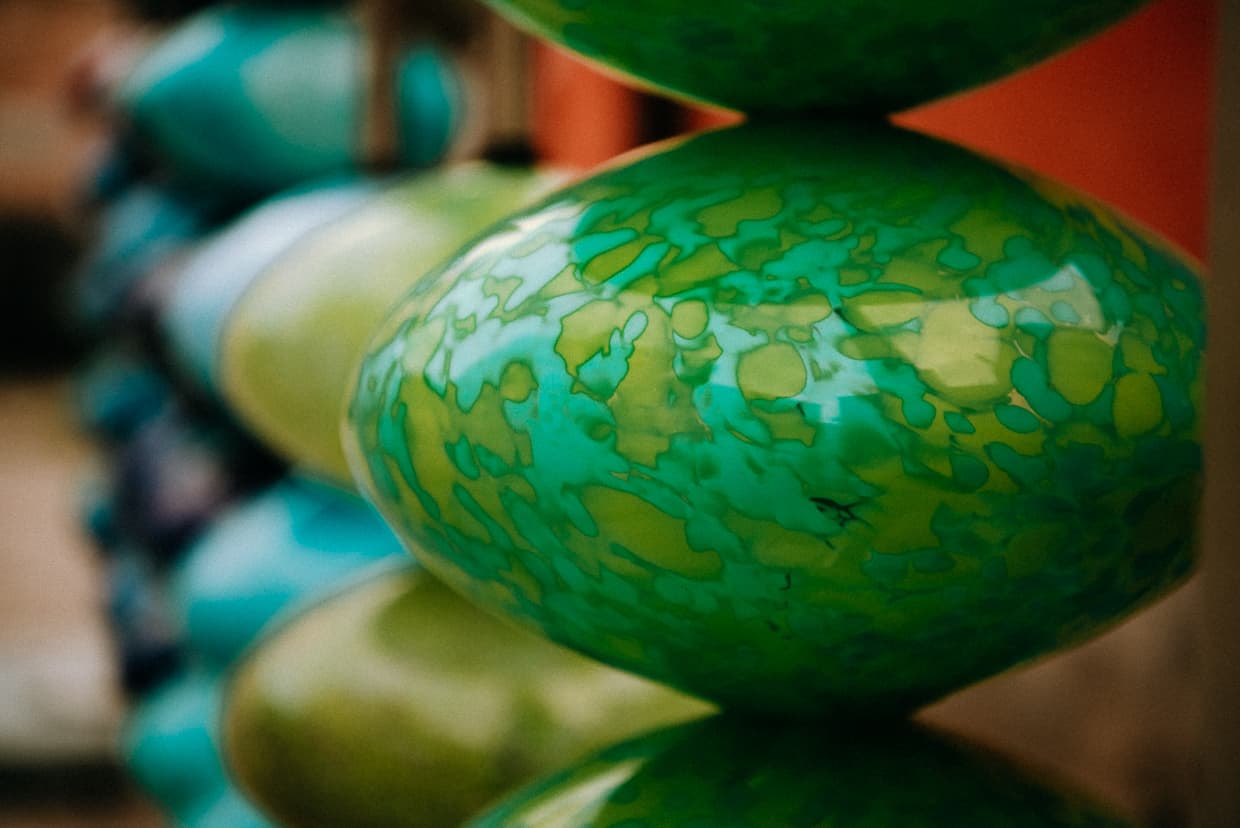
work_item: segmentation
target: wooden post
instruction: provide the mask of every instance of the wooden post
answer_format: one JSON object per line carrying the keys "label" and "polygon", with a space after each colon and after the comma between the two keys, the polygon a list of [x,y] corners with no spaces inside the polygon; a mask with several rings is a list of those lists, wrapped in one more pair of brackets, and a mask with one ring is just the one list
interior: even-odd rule
{"label": "wooden post", "polygon": [[367,36],[366,41],[367,54],[364,115],[362,127],[362,154],[368,168],[378,173],[399,167],[400,142],[395,69],[405,37],[400,8],[389,0],[365,0],[359,9]]}
{"label": "wooden post", "polygon": [[499,15],[493,14],[486,20],[485,41],[487,47],[486,70],[488,84],[489,106],[487,129],[487,145],[527,142],[530,134],[530,83],[528,39]]}
{"label": "wooden post", "polygon": [[1204,606],[1203,665],[1204,725],[1201,742],[1201,786],[1196,823],[1202,828],[1234,828],[1240,825],[1240,326],[1236,325],[1240,315],[1240,0],[1223,0],[1220,36],[1211,239],[1211,278],[1209,284],[1208,398],[1206,436],[1206,493],[1202,573]]}

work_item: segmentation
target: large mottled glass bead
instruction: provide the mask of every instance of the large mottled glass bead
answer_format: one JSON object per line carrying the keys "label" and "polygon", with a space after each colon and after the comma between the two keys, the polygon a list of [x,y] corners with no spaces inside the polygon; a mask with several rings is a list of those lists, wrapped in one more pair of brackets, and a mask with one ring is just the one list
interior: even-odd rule
{"label": "large mottled glass bead", "polygon": [[800,723],[781,724],[720,717],[659,731],[608,749],[525,789],[468,824],[473,828],[651,828],[658,826],[761,826],[765,828],[975,828],[1120,828],[1130,824],[1075,793],[1065,791],[1013,767],[997,755],[958,745],[928,730],[901,724],[859,732],[826,731]]}
{"label": "large mottled glass bead", "polygon": [[[366,349],[368,338],[394,303],[423,276],[492,223],[548,192],[559,176],[480,163],[454,166],[419,174],[374,194],[363,206],[302,237],[279,257],[273,257],[220,319],[218,337],[193,340],[213,346],[223,395],[243,420],[282,455],[309,470],[352,487],[352,480],[340,446],[339,421],[354,369]],[[186,311],[219,303],[180,303]]]}
{"label": "large mottled glass bead", "polygon": [[711,709],[700,702],[588,660],[500,622],[466,602],[418,568],[406,567],[371,577],[293,616],[258,644],[233,674],[222,723],[231,773],[250,797],[287,828],[330,826],[455,827],[503,793],[621,738],[705,714]]}
{"label": "large mottled glass bead", "polygon": [[523,27],[643,83],[683,96],[746,111],[846,110],[884,113],[900,110],[1013,72],[1068,47],[1141,5],[1142,0],[1022,0],[1002,4],[987,0],[897,0],[878,4],[867,0],[767,0],[763,2],[692,0],[486,0],[492,6]]}
{"label": "large mottled glass bead", "polygon": [[378,333],[360,373],[350,411],[349,461],[364,488],[428,566],[474,599],[598,658],[736,707],[805,714],[907,709],[1041,653],[1079,640],[1166,589],[1189,569],[1200,473],[1203,300],[1193,268],[1151,236],[1058,185],[939,142],[883,125],[816,122],[745,126],[694,137],[570,187],[504,223],[407,295]]}

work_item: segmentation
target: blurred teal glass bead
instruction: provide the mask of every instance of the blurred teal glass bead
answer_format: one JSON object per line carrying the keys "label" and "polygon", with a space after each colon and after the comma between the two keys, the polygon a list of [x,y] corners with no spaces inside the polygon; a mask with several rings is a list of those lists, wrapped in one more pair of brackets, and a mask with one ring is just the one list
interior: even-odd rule
{"label": "blurred teal glass bead", "polygon": [[[359,168],[374,159],[364,158],[363,139],[367,104],[368,49],[364,33],[352,16],[330,9],[229,5],[204,10],[177,26],[139,61],[119,90],[119,102],[138,135],[180,180],[222,190],[267,194],[318,176]],[[394,66],[393,123],[397,125],[399,163],[418,168],[435,163],[448,151],[461,126],[465,102],[461,76],[449,55],[425,42],[408,48]]]}
{"label": "blurred teal glass bead", "polygon": [[273,823],[242,795],[236,787],[230,784],[219,793],[216,798],[197,810],[182,817],[178,824],[179,828],[277,828]]}
{"label": "blurred teal glass bead", "polygon": [[227,212],[220,200],[150,185],[140,185],[127,190],[108,203],[100,214],[94,229],[94,242],[78,267],[73,299],[74,314],[93,331],[113,331],[131,315],[136,295],[145,281],[212,228]]}
{"label": "blurred teal glass bead", "polygon": [[275,617],[288,608],[332,591],[353,575],[385,559],[405,560],[405,554],[394,534],[362,499],[350,492],[302,478],[290,477],[222,515],[191,548],[173,577],[171,607],[183,622],[184,646],[191,656],[221,668],[232,664]]}
{"label": "blurred teal glass bead", "polygon": [[1066,792],[1013,767],[998,756],[957,745],[923,728],[898,723],[859,731],[819,730],[812,726],[732,719],[725,716],[659,731],[613,747],[521,791],[469,823],[470,828],[651,828],[658,826],[751,826],[755,828],[990,828],[1121,828],[1130,824],[1074,792]]}
{"label": "blurred teal glass bead", "polygon": [[[124,763],[131,776],[171,819],[173,824],[187,828],[268,828],[271,824],[236,793],[225,770],[220,750],[219,730],[222,684],[219,676],[208,672],[188,671],[172,678],[138,701],[125,723],[121,747]],[[231,822],[219,821],[226,812]]]}
{"label": "blurred teal glass bead", "polygon": [[107,348],[100,349],[77,373],[74,379],[73,400],[77,422],[97,439],[115,444],[125,442],[145,424],[158,415],[171,398],[172,388],[166,377],[148,358],[136,352],[134,348],[114,344]]}
{"label": "blurred teal glass bead", "polygon": [[1141,0],[1023,0],[1000,4],[985,0],[901,0],[879,4],[857,0],[775,0],[761,3],[700,0],[486,0],[520,26],[646,84],[682,96],[745,111],[847,110],[884,113],[896,111],[1011,73],[1075,43],[1141,5]]}
{"label": "blurred teal glass bead", "polygon": [[1190,569],[1200,480],[1203,298],[1192,264],[1099,205],[1031,173],[1012,170],[947,144],[880,124],[813,121],[750,125],[693,137],[575,184],[503,222],[412,290],[373,338],[351,401],[346,450],[354,475],[428,568],[468,595],[596,658],[731,706],[801,715],[907,710],[1005,668],[1084,638],[1164,591]]}

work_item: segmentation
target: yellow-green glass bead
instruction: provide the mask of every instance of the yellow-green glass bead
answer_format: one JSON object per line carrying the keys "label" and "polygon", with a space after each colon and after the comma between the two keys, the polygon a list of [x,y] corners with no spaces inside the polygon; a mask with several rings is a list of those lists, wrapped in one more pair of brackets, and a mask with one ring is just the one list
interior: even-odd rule
{"label": "yellow-green glass bead", "polygon": [[482,613],[421,571],[406,567],[369,578],[287,621],[254,649],[237,671],[226,696],[223,730],[230,770],[244,791],[282,826],[455,826],[509,790],[621,738],[709,713],[706,705],[577,656]]}
{"label": "yellow-green glass bead", "polygon": [[555,174],[477,163],[435,170],[387,188],[354,211],[304,238],[272,263],[250,284],[224,323],[219,358],[222,394],[247,425],[281,454],[312,472],[351,486],[351,478],[340,445],[339,422],[352,373],[364,352],[369,337],[399,297],[470,238],[548,190]]}

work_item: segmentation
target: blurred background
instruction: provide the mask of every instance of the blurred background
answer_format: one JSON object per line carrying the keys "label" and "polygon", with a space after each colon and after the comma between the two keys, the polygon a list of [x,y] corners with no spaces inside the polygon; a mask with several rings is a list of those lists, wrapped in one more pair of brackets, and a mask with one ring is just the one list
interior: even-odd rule
{"label": "blurred background", "polygon": [[[0,780],[0,826],[157,825],[161,817],[118,768],[117,745],[125,704],[116,643],[106,627],[107,574],[80,517],[105,460],[76,417],[71,374],[89,346],[81,328],[63,312],[63,295],[99,229],[88,220],[90,195],[115,144],[115,125],[101,96],[135,51],[175,15],[106,0],[0,0],[0,435]],[[1198,259],[1208,260],[1220,5],[1213,0],[1157,0],[1120,24],[1061,56],[1001,81],[897,116],[897,122],[1032,168],[1099,197],[1174,241]],[[1189,825],[1199,791],[1203,717],[1200,627],[1204,615],[1201,584],[1195,582],[1088,645],[959,693],[922,716],[1066,778],[1153,828]],[[646,142],[729,122],[734,117],[632,91],[557,49],[530,41],[479,11],[469,23],[478,76],[489,100],[488,117],[457,151],[524,143],[542,160],[582,170]]]}

